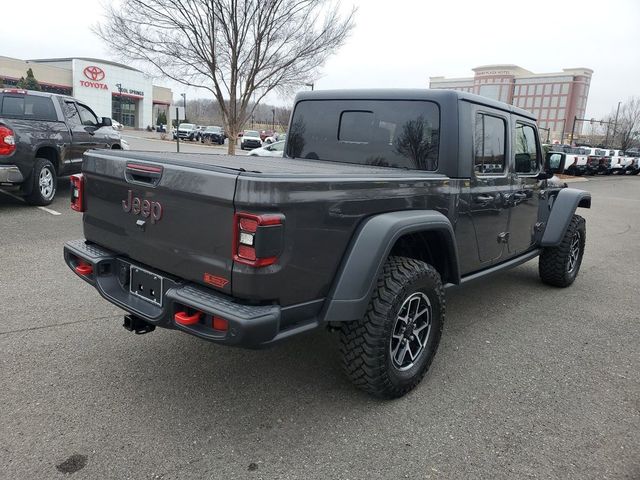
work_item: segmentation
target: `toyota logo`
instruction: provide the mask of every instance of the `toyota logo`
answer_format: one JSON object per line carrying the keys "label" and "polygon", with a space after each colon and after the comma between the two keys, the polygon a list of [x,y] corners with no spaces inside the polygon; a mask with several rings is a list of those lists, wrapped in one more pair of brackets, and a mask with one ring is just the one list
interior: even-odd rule
{"label": "toyota logo", "polygon": [[96,66],[88,66],[82,71],[87,79],[94,81],[102,81],[105,77],[105,71],[100,68]]}

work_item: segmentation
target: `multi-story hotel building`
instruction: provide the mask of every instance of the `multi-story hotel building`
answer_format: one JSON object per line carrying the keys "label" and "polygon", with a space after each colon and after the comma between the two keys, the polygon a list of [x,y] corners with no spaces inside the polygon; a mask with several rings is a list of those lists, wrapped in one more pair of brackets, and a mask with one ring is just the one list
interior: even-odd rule
{"label": "multi-story hotel building", "polygon": [[[574,117],[584,118],[588,96],[592,70],[588,68],[566,68],[561,72],[536,74],[515,65],[488,65],[471,69],[476,73],[473,77],[461,78],[430,77],[430,88],[439,89],[451,89],[473,93],[508,103],[532,112],[538,119],[542,140],[557,141],[562,142],[567,141],[573,127]],[[579,121],[576,125],[576,134],[582,128]]]}

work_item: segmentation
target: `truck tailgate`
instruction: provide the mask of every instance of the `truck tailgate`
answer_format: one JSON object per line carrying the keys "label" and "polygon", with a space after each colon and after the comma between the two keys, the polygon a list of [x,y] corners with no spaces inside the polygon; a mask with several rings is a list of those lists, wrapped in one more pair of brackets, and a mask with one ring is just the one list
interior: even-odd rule
{"label": "truck tailgate", "polygon": [[215,287],[226,293],[231,293],[232,245],[233,240],[234,192],[239,169],[192,161],[186,156],[133,152],[91,151],[85,154],[83,165],[85,180],[85,192],[84,234],[87,240],[96,243],[141,263],[191,281]]}

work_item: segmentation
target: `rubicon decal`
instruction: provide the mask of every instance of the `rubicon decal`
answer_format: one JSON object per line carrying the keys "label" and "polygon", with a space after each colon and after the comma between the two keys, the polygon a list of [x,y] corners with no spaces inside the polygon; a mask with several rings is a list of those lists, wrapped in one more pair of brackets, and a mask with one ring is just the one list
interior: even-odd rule
{"label": "rubicon decal", "polygon": [[127,196],[126,200],[122,200],[122,208],[124,212],[133,214],[134,215],[140,215],[144,218],[150,218],[152,225],[159,221],[160,221],[163,215],[163,208],[161,203],[156,201],[150,201],[146,199],[143,200],[139,197],[134,196],[132,190],[128,190]]}

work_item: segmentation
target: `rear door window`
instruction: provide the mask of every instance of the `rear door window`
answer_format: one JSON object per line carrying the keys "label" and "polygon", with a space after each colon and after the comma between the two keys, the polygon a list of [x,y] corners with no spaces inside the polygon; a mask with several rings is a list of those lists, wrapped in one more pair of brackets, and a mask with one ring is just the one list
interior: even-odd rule
{"label": "rear door window", "polygon": [[297,104],[293,115],[285,153],[289,157],[410,169],[437,170],[438,162],[440,113],[437,104],[429,101],[377,100],[324,100],[320,101],[306,100]]}
{"label": "rear door window", "polygon": [[78,110],[77,110],[75,102],[69,101],[64,101],[64,113],[65,117],[69,123],[69,124],[74,125],[82,125],[82,123]]}
{"label": "rear door window", "polygon": [[539,158],[537,136],[535,130],[532,126],[518,122],[516,123],[515,146],[515,172],[518,174],[536,174],[539,170]]}
{"label": "rear door window", "polygon": [[474,171],[476,175],[500,175],[504,173],[505,169],[505,151],[506,123],[504,119],[490,115],[479,113],[476,116],[474,139]]}
{"label": "rear door window", "polygon": [[57,115],[51,98],[42,96],[32,95],[11,96],[5,95],[2,100],[2,105],[0,113],[4,116],[25,118],[26,119],[50,121],[57,121]]}

